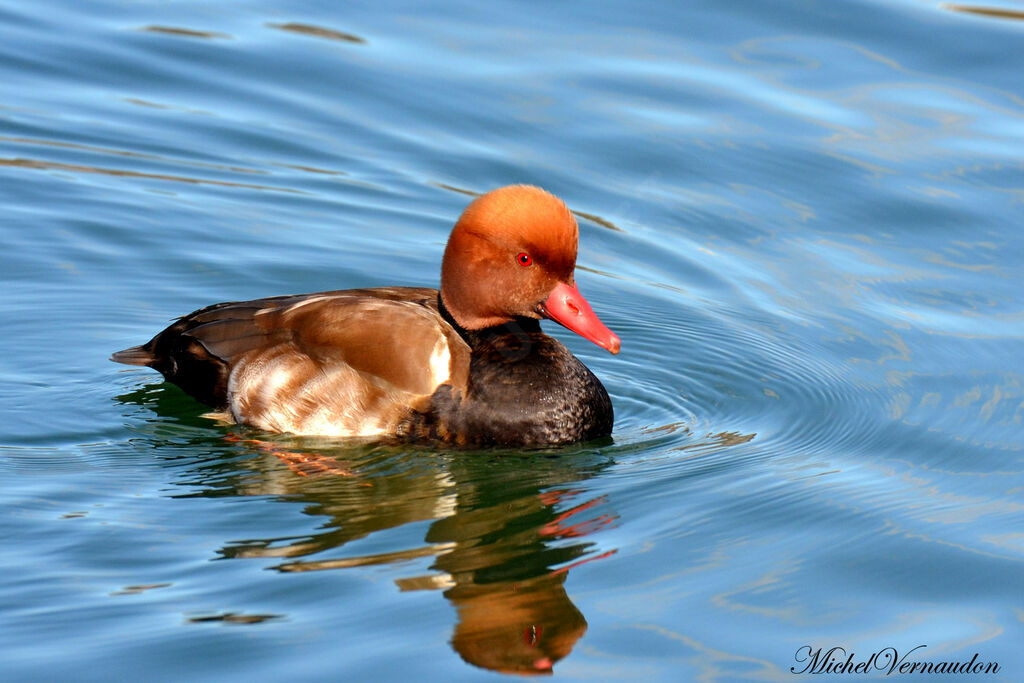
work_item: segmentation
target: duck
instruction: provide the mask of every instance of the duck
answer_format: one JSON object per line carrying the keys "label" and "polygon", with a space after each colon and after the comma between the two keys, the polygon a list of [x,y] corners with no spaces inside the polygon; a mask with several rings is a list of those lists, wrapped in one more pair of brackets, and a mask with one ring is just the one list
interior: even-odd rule
{"label": "duck", "polygon": [[112,362],[152,368],[197,400],[216,409],[209,415],[267,432],[330,437],[365,437],[471,446],[548,447],[598,439],[612,434],[614,415],[610,396],[600,380],[560,342],[541,331],[540,320],[549,319],[616,355],[622,342],[597,316],[574,282],[580,228],[564,201],[537,186],[512,184],[479,196],[466,207],[451,232],[441,261],[440,288],[394,286],[330,291],[213,304],[179,318],[146,343],[113,353]]}

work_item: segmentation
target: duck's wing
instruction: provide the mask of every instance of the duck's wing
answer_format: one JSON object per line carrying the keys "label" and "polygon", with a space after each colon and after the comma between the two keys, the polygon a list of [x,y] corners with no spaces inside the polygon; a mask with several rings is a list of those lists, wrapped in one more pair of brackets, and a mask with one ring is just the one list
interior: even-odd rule
{"label": "duck's wing", "polygon": [[235,420],[270,430],[312,434],[361,435],[388,433],[400,419],[444,382],[462,389],[468,377],[469,348],[457,333],[437,312],[437,290],[418,288],[380,288],[329,292],[213,305],[181,318],[145,345],[114,354],[113,360],[153,367],[198,399],[228,411]]}

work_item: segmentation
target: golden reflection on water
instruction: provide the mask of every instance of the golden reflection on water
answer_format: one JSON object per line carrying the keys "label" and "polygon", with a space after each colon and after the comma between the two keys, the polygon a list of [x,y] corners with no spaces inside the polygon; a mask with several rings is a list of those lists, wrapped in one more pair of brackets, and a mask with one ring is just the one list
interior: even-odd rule
{"label": "golden reflection on water", "polygon": [[944,4],[939,6],[944,9],[956,12],[972,14],[994,18],[1016,20],[1024,20],[1024,11],[1014,10],[1008,8],[1004,8],[950,4]]}
{"label": "golden reflection on water", "polygon": [[221,613],[221,614],[198,616],[188,618],[188,623],[198,623],[219,622],[231,624],[254,624],[281,618],[281,615],[267,614],[242,614],[231,612]]}
{"label": "golden reflection on water", "polygon": [[[251,540],[227,545],[219,552],[229,558],[274,557],[289,560],[272,568],[286,573],[334,570],[377,565],[395,565],[432,557],[429,572],[395,579],[399,590],[441,590],[458,614],[450,645],[467,662],[493,671],[524,674],[551,673],[556,662],[568,655],[587,629],[586,620],[563,587],[569,572],[581,564],[610,556],[615,550],[596,551],[586,537],[618,522],[603,496],[588,497],[577,484],[593,475],[593,462],[582,468],[569,457],[505,460],[489,454],[458,454],[438,470],[436,456],[429,464],[406,471],[375,474],[364,456],[381,450],[367,443],[368,451],[296,448],[287,440],[281,442],[228,436],[228,440],[252,451],[257,456],[240,463],[258,476],[244,476],[234,488],[235,495],[275,495],[301,501],[309,514],[331,518],[319,533],[294,539]],[[431,521],[422,545],[384,553],[338,555],[344,547],[376,533],[421,521]]]}
{"label": "golden reflection on water", "polygon": [[162,174],[70,164],[23,158],[0,158],[0,166],[17,167],[41,170],[53,170],[114,176],[167,181],[200,185],[208,185],[259,190],[300,194],[308,194],[298,189],[245,183]]}
{"label": "golden reflection on water", "polygon": [[[161,161],[159,162],[191,167],[215,169],[220,171],[233,172],[257,175],[269,175],[268,171],[259,169],[190,160],[185,160],[153,154],[63,141],[34,138],[4,136],[0,134],[0,142],[8,142],[25,145],[52,147],[139,159]],[[170,109],[171,107],[129,98],[124,101],[139,105]]]}
{"label": "golden reflection on water", "polygon": [[197,30],[185,28],[154,25],[138,28],[139,31],[158,33],[177,36],[207,39],[231,39],[232,36],[222,33]]}
{"label": "golden reflection on water", "polygon": [[365,44],[367,40],[353,34],[313,25],[293,22],[280,24],[270,23],[266,24],[267,27],[289,32],[337,41],[361,44]]}

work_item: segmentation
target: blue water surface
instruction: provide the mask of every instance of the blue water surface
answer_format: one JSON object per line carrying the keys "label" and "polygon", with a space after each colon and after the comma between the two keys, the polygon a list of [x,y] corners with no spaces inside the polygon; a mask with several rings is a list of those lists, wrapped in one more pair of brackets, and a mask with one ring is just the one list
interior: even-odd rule
{"label": "blue water surface", "polygon": [[[1024,96],[1021,86],[1024,4],[958,5],[928,0],[740,2],[384,3],[0,0],[0,539],[0,665],[7,680],[474,680],[548,669],[563,680],[800,680],[801,647],[926,662],[998,662],[999,672],[966,679],[1024,679],[1024,344]],[[145,341],[172,318],[213,302],[349,287],[435,284],[451,224],[476,193],[522,181],[560,194],[578,214],[582,234],[577,282],[600,316],[624,341],[619,357],[546,323],[604,382],[616,406],[613,440],[544,452],[452,451],[263,434],[203,418],[204,408],[151,371],[109,363],[110,352]]]}

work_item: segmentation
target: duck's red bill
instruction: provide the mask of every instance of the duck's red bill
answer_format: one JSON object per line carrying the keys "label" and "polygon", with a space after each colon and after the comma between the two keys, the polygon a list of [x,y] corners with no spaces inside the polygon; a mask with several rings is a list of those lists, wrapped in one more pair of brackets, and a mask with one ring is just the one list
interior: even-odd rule
{"label": "duck's red bill", "polygon": [[557,322],[588,340],[608,350],[613,354],[617,354],[621,346],[621,339],[603,324],[576,287],[560,282],[554,289],[542,306],[542,315]]}

